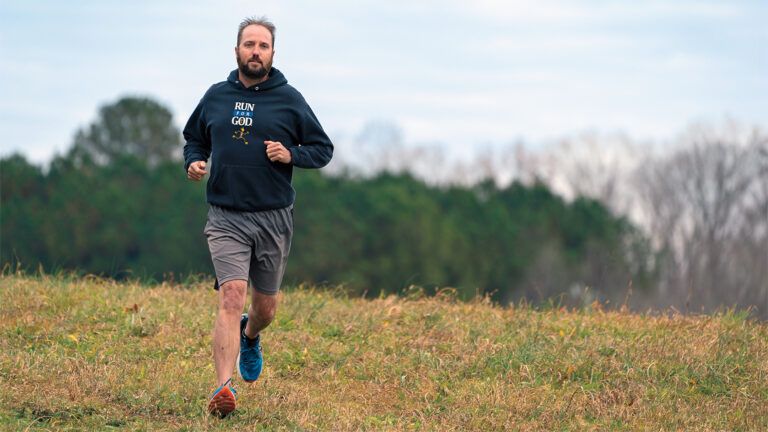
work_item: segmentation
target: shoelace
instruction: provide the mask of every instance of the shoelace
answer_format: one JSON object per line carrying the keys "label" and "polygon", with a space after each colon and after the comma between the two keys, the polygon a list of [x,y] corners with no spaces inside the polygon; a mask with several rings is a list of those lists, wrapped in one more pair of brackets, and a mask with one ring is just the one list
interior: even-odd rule
{"label": "shoelace", "polygon": [[[241,357],[240,361],[247,364],[254,363],[258,362],[261,357],[262,350],[260,346],[258,346],[258,352],[259,356],[257,357],[250,358],[246,357],[246,358]],[[257,348],[255,347],[250,347],[247,349],[251,350],[255,350]]]}

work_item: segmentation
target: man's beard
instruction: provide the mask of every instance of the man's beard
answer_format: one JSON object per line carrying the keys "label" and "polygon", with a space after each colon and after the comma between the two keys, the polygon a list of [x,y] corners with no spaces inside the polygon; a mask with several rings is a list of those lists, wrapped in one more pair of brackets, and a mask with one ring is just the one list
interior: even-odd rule
{"label": "man's beard", "polygon": [[243,61],[238,55],[238,68],[241,73],[245,76],[251,79],[259,80],[267,76],[271,67],[271,62],[265,64],[263,63],[255,69],[252,69],[249,65],[248,61]]}

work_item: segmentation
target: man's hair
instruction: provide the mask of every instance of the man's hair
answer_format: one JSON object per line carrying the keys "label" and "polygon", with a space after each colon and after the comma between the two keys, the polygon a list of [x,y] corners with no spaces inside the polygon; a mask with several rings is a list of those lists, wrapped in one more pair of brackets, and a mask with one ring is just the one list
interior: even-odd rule
{"label": "man's hair", "polygon": [[272,46],[274,50],[276,26],[266,17],[263,16],[258,18],[254,17],[247,17],[240,23],[238,31],[237,40],[237,47],[240,44],[243,31],[247,26],[254,25],[258,25],[264,27],[271,32],[272,40]]}

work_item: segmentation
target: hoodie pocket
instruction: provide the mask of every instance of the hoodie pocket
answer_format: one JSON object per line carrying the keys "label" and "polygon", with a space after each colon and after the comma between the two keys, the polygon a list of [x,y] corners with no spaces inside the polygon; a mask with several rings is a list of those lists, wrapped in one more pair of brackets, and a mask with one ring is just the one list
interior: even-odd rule
{"label": "hoodie pocket", "polygon": [[224,164],[219,167],[216,174],[212,179],[209,190],[209,201],[221,206],[248,211],[286,207],[292,203],[295,195],[289,180],[279,173],[272,167],[268,165],[232,165]]}

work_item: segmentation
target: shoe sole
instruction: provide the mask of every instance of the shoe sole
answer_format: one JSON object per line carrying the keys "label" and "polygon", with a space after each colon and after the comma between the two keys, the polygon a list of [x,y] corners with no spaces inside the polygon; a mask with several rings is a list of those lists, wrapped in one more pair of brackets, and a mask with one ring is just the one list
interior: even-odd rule
{"label": "shoe sole", "polygon": [[225,417],[235,410],[236,406],[236,398],[228,388],[225,388],[220,391],[209,401],[208,408],[209,413],[217,416],[221,418]]}
{"label": "shoe sole", "polygon": [[240,355],[239,353],[236,362],[237,367],[236,367],[238,375],[242,380],[248,383],[252,383],[256,381],[257,380],[248,380],[244,378],[241,372],[240,365]]}

